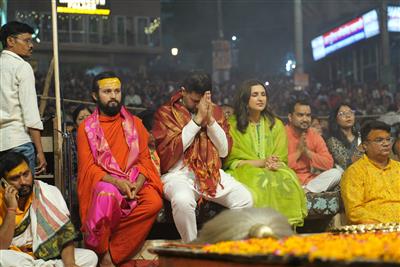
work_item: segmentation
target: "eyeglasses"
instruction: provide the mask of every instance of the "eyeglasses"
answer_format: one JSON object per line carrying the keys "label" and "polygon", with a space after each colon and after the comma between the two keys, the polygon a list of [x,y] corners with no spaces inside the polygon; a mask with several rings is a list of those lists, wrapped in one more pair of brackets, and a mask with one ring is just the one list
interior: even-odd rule
{"label": "eyeglasses", "polygon": [[344,111],[338,112],[337,116],[344,117],[349,116],[353,116],[355,114],[355,110],[350,110],[348,111]]}
{"label": "eyeglasses", "polygon": [[13,36],[13,38],[23,41],[24,43],[29,45],[34,43],[33,39],[29,38],[30,39],[22,39],[17,37],[19,36]]}
{"label": "eyeglasses", "polygon": [[366,141],[372,142],[378,145],[384,145],[385,143],[392,144],[394,142],[394,138],[392,137],[388,137],[390,138],[379,138],[372,140],[368,140]]}

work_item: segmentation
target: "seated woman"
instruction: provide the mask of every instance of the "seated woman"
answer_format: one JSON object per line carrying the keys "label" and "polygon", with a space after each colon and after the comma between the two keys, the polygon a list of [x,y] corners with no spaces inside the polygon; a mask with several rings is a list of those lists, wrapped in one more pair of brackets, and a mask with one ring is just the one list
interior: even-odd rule
{"label": "seated woman", "polygon": [[89,106],[82,104],[80,104],[73,110],[72,115],[73,122],[74,126],[71,132],[72,138],[71,143],[72,141],[72,159],[73,163],[72,164],[73,174],[75,175],[74,180],[75,178],[74,183],[76,183],[77,166],[76,143],[77,134],[77,130],[79,126],[87,117],[91,115],[92,111]]}
{"label": "seated woman", "polygon": [[324,134],[321,123],[319,118],[315,116],[312,116],[311,127],[312,128],[319,134],[322,136],[324,136]]}
{"label": "seated woman", "polygon": [[71,132],[71,137],[70,141],[71,147],[71,156],[69,168],[70,168],[70,181],[66,188],[71,188],[70,193],[68,197],[68,201],[70,206],[71,214],[71,218],[73,223],[78,230],[80,228],[80,224],[79,211],[78,200],[76,186],[77,188],[77,174],[78,170],[77,163],[77,148],[76,146],[77,130],[79,126],[92,112],[88,105],[80,104],[73,110],[72,115],[73,122],[74,126]]}
{"label": "seated woman", "polygon": [[150,151],[150,155],[151,159],[157,170],[159,174],[160,172],[160,159],[156,151],[155,142],[155,140],[152,131],[152,126],[153,124],[155,111],[153,110],[145,110],[136,115],[141,119],[144,126],[148,132],[150,136],[149,135],[148,146]]}
{"label": "seated woman", "polygon": [[301,226],[307,213],[305,194],[294,171],[287,166],[288,154],[288,143],[284,125],[273,113],[268,106],[268,97],[266,89],[261,82],[254,80],[244,81],[238,92],[234,109],[234,115],[230,117],[229,121],[230,125],[230,133],[233,139],[233,147],[225,162],[225,167],[229,173],[246,186],[252,194],[255,207],[270,207],[278,211],[287,217],[290,224],[294,226]]}
{"label": "seated woman", "polygon": [[361,145],[360,146],[361,141],[357,130],[355,126],[355,112],[349,105],[345,104],[339,104],[335,110],[331,114],[329,118],[329,136],[327,140],[327,144],[328,148],[334,159],[335,164],[340,167],[344,170],[355,161],[359,159],[362,156],[363,152]]}

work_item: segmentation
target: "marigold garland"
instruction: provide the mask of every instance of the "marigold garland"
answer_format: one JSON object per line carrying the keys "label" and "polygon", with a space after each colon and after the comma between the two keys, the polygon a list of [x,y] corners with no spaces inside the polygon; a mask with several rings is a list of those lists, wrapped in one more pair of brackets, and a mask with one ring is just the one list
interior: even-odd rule
{"label": "marigold garland", "polygon": [[203,247],[203,251],[211,253],[249,255],[271,254],[279,256],[290,256],[306,257],[311,261],[318,259],[322,260],[349,261],[360,260],[394,262],[400,263],[400,233],[395,232],[393,233],[375,233],[353,234],[335,234],[327,233],[305,236],[294,236],[281,240],[276,240],[271,238],[261,239],[252,239],[240,241],[232,241],[222,242],[212,245],[207,245]]}

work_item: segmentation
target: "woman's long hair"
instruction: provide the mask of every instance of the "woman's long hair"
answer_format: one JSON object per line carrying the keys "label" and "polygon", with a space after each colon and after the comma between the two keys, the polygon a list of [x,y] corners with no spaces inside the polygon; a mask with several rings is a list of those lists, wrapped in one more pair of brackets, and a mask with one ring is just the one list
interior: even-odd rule
{"label": "woman's long hair", "polygon": [[[337,122],[337,118],[339,111],[342,106],[346,106],[353,110],[354,110],[349,104],[341,103],[340,103],[333,112],[332,111],[329,117],[329,133],[330,137],[334,137],[340,141],[348,148],[350,148],[351,144],[343,132],[340,126]],[[356,139],[360,136],[356,128],[356,123],[355,121],[352,127],[352,132]]]}
{"label": "woman's long hair", "polygon": [[257,85],[261,85],[265,90],[267,98],[266,108],[261,112],[261,116],[267,117],[270,122],[270,130],[274,126],[275,122],[276,115],[272,111],[268,105],[269,97],[267,90],[263,83],[257,80],[247,80],[242,83],[237,92],[235,101],[234,106],[234,114],[236,115],[237,123],[237,127],[240,132],[244,133],[249,125],[249,112],[248,105],[251,94],[251,87]]}

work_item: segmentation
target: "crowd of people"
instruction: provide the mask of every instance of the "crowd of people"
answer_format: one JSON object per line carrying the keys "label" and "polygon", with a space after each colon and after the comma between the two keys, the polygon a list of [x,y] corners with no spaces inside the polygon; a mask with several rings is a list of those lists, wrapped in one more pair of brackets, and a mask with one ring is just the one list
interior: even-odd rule
{"label": "crowd of people", "polygon": [[[269,92],[271,105],[276,114],[285,118],[287,114],[287,104],[299,95],[305,95],[313,100],[310,103],[313,109],[313,115],[320,117],[327,117],[332,109],[342,102],[351,104],[357,112],[357,115],[379,116],[388,112],[400,112],[400,81],[395,91],[389,90],[388,86],[383,85],[378,82],[361,84],[351,84],[344,81],[326,85],[313,81],[306,87],[299,91],[295,90],[295,86],[292,77],[278,75],[261,79]],[[168,79],[158,75],[135,73],[117,72],[123,81],[126,91],[125,104],[128,108],[153,109],[163,104],[169,100],[171,93],[178,89],[183,78],[188,73],[181,73],[172,79]],[[92,101],[88,88],[94,74],[75,71],[64,71],[61,76],[61,89],[63,98],[67,99],[90,102]],[[213,87],[213,101],[219,105],[233,105],[235,92],[240,82],[236,77]],[[36,87],[40,96],[45,82],[45,75],[36,72]],[[78,104],[63,102],[67,115],[67,120],[72,121],[68,111],[73,110]],[[55,113],[54,102],[49,102],[45,112],[49,115]],[[54,90],[50,90],[50,97],[54,94]]]}
{"label": "crowd of people", "polygon": [[293,80],[288,79],[279,79],[275,82],[272,80],[269,87],[271,91],[271,103],[275,103],[274,110],[279,114],[286,114],[287,110],[285,104],[293,98],[300,94],[305,94],[311,100],[310,104],[312,105],[314,111],[314,115],[319,116],[328,116],[331,110],[336,107],[339,103],[343,103],[352,104],[358,115],[379,115],[391,111],[400,111],[400,82],[397,86],[397,90],[394,92],[388,88],[388,86],[383,85],[378,82],[361,84],[354,84],[343,81],[326,85],[316,82],[311,82],[310,85],[303,90],[297,92],[294,89]]}
{"label": "crowd of people", "polygon": [[[138,73],[133,74],[120,71],[118,74],[124,82],[125,95],[124,104],[134,112],[138,112],[143,109],[147,109],[159,106],[168,100],[169,95],[177,88],[178,82],[164,79],[157,75],[145,77],[145,75]],[[89,88],[92,82],[94,75],[91,73],[72,71],[62,71],[60,83],[62,98],[66,100],[63,101],[63,105],[66,117],[66,121],[72,122],[71,112],[80,104],[68,101],[71,100],[93,103]],[[46,77],[41,73],[36,73],[36,86],[38,94],[42,95]],[[48,101],[44,115],[50,117],[55,114],[55,106],[54,101]],[[54,97],[54,91],[52,88],[47,96]]]}
{"label": "crowd of people", "polygon": [[[70,76],[64,97],[73,92],[85,99],[90,98],[95,104],[93,109],[80,105],[72,114],[75,127],[76,194],[73,198],[79,206],[80,224],[85,249],[75,248],[73,241],[77,233],[62,195],[57,188],[35,180],[34,176],[46,169],[46,162],[41,159],[43,149],[39,140],[42,124],[37,123],[38,111],[32,69],[22,58],[32,53],[32,29],[24,23],[12,22],[0,28],[0,39],[5,49],[0,54],[0,71],[6,82],[0,84],[4,103],[0,129],[0,175],[2,179],[0,193],[0,262],[2,266],[28,266],[48,262],[69,267],[88,266],[126,266],[142,246],[163,204],[163,198],[171,202],[173,219],[183,242],[193,242],[197,239],[196,207],[204,201],[211,201],[233,210],[270,207],[284,216],[293,229],[304,224],[307,213],[306,194],[317,194],[333,190],[341,190],[348,224],[400,222],[400,132],[396,124],[390,125],[380,120],[365,121],[361,128],[356,127],[356,111],[365,108],[365,113],[382,106],[382,112],[388,111],[389,106],[398,104],[399,94],[392,94],[384,86],[367,94],[368,104],[357,98],[363,91],[342,88],[332,93],[318,85],[293,95],[270,90],[264,81],[246,80],[237,85],[229,84],[214,89],[209,75],[202,72],[190,72],[180,82],[165,82],[161,79],[141,82],[106,71],[89,78]],[[324,133],[312,120],[315,113],[329,116],[328,131]],[[128,105],[152,108],[146,112],[136,116],[127,110]],[[8,143],[10,131],[23,137],[18,142]],[[274,112],[282,112],[288,119],[286,124]],[[285,103],[285,111],[281,110],[272,103]],[[22,90],[29,98],[18,98]],[[36,147],[36,153],[27,148]]]}

